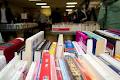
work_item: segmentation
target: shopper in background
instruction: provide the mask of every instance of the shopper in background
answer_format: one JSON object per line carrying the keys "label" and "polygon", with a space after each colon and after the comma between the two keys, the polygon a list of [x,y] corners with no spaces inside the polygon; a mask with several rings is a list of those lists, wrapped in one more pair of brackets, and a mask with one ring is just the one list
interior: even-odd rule
{"label": "shopper in background", "polygon": [[86,21],[87,19],[86,10],[84,5],[80,10],[75,10],[75,12],[73,14],[73,22],[76,23],[81,23]]}
{"label": "shopper in background", "polygon": [[87,15],[87,21],[97,21],[97,16],[96,15],[95,8],[94,7],[90,7],[90,9],[89,7],[86,13]]}
{"label": "shopper in background", "polygon": [[120,29],[120,0],[102,0],[102,3],[101,3],[99,12],[98,21],[102,27],[104,29],[111,28],[115,28]]}
{"label": "shopper in background", "polygon": [[[0,3],[0,24],[4,24],[13,23],[15,22],[14,16],[13,16],[11,11],[9,7],[8,6],[8,2],[7,1],[3,1],[1,2]],[[16,33],[12,32],[1,32],[3,38],[5,42],[9,41],[11,38],[11,34],[12,36],[12,37],[16,37]]]}
{"label": "shopper in background", "polygon": [[61,12],[60,14],[60,10],[61,9],[57,8],[52,12],[52,23],[60,23],[62,19]]}
{"label": "shopper in background", "polygon": [[15,22],[15,20],[10,8],[8,6],[8,2],[6,1],[2,1],[0,4],[0,23],[4,23],[2,24],[6,23],[10,23]]}

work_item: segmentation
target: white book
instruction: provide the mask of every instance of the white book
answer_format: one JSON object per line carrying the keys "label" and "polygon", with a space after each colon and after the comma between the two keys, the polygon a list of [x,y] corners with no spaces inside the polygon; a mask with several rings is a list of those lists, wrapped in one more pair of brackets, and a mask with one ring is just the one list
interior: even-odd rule
{"label": "white book", "polygon": [[5,67],[1,70],[0,75],[0,80],[7,80],[11,79],[13,75],[15,72],[17,65],[18,62],[19,64],[19,56],[15,56]]}
{"label": "white book", "polygon": [[32,62],[32,64],[31,65],[28,73],[25,80],[34,80],[34,73],[36,66],[36,62]]}
{"label": "white book", "polygon": [[[102,61],[98,61],[95,59],[93,58],[95,57],[92,57],[88,54],[85,55],[83,55],[85,61],[87,61],[87,62],[93,70],[100,80],[119,80],[120,78],[120,76],[119,76],[115,74],[114,73],[110,68],[104,65],[106,64],[102,63]],[[111,73],[113,72],[113,74]]]}
{"label": "white book", "polygon": [[85,54],[85,53],[82,49],[78,44],[76,41],[71,42],[73,43],[74,47],[75,47],[78,54],[79,55]]}
{"label": "white book", "polygon": [[20,61],[19,64],[18,68],[12,78],[12,79],[9,80],[25,80],[25,78],[27,74],[27,62],[25,61]]}
{"label": "white book", "polygon": [[58,58],[58,59],[63,57],[64,47],[63,38],[63,34],[59,34],[57,46],[56,54],[56,58]]}
{"label": "white book", "polygon": [[25,43],[26,47],[25,45],[25,54],[23,54],[23,60],[29,61],[28,62],[29,66],[32,62],[34,58],[34,53],[36,48],[44,39],[44,31],[40,31],[40,32],[27,39]]}
{"label": "white book", "polygon": [[120,62],[116,60],[107,54],[101,54],[100,57],[101,57],[108,62],[114,66],[119,70],[120,70]]}
{"label": "white book", "polygon": [[103,62],[95,56],[93,55],[88,55],[95,59],[95,61],[99,63],[108,73],[108,74],[112,76],[110,77],[116,80],[118,80],[120,77],[118,74],[109,67]]}

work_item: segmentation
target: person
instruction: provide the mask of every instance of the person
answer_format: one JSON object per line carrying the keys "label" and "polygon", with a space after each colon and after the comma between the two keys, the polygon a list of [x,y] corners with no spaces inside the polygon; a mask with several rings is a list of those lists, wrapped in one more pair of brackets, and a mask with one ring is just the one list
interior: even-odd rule
{"label": "person", "polygon": [[62,19],[62,16],[61,16],[59,8],[56,8],[52,13],[52,23],[60,23]]}
{"label": "person", "polygon": [[97,20],[100,25],[101,25],[103,29],[113,28],[120,29],[120,15],[119,17],[120,13],[120,0],[102,0],[102,4],[101,2],[98,18],[98,20]]}
{"label": "person", "polygon": [[97,21],[97,14],[96,16],[95,8],[94,7],[90,7],[87,11],[87,21]]}
{"label": "person", "polygon": [[[8,4],[7,1],[3,1],[1,2],[0,3],[0,24],[8,24],[16,22],[15,21],[15,19],[9,7],[8,8]],[[9,41],[11,37],[12,34],[12,37],[16,37],[16,34],[14,32],[10,32],[6,31],[8,32],[2,31],[4,32],[1,32],[3,38],[5,42]]]}
{"label": "person", "polygon": [[9,9],[7,1],[2,1],[0,4],[1,5],[0,8],[1,6],[0,11],[0,23],[4,23],[2,24],[6,23],[10,23],[15,22],[15,20],[10,8]]}
{"label": "person", "polygon": [[76,23],[81,23],[86,21],[87,19],[86,11],[85,6],[84,4],[80,10],[78,10],[74,11],[73,16],[73,22]]}

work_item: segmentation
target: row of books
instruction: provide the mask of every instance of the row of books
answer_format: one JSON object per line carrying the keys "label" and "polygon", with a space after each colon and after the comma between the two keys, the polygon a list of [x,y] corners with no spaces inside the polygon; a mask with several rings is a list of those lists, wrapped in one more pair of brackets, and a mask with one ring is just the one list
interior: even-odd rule
{"label": "row of books", "polygon": [[52,27],[52,32],[75,32],[79,30],[82,31],[93,31],[101,29],[100,28],[100,26],[96,23],[83,23],[79,24],[69,23],[62,23],[60,24],[53,24]]}
{"label": "row of books", "polygon": [[111,55],[111,56],[120,55],[120,49],[119,45],[120,43],[120,39],[119,35],[109,30],[97,30],[96,32],[95,30],[93,34],[93,32],[83,31],[84,32],[80,31],[77,31],[76,34],[76,40],[77,42],[81,47],[84,51],[86,53],[92,53],[96,55],[103,53],[107,53]]}
{"label": "row of books", "polygon": [[[42,31],[32,36],[26,40],[25,50],[22,54],[23,57],[21,61],[20,59],[21,57],[20,56],[16,56],[4,67],[0,73],[0,76],[2,73],[2,77],[0,77],[0,80],[44,80],[119,80],[120,78],[119,70],[120,68],[120,57],[114,58],[104,52],[102,52],[103,54],[100,53],[96,54],[97,51],[94,53],[97,55],[93,55],[93,50],[89,51],[91,50],[88,48],[93,48],[85,41],[89,39],[87,36],[87,38],[85,37],[81,38],[81,34],[88,35],[88,34],[91,35],[90,38],[91,40],[95,38],[96,40],[97,46],[102,44],[99,42],[105,39],[107,45],[107,40],[104,38],[98,35],[91,32],[82,32],[80,31],[76,32],[76,41],[74,41],[68,40],[64,41],[63,33],[58,36],[58,41],[56,42],[52,42],[52,43],[49,41],[44,39],[44,32]],[[87,43],[89,46],[83,47],[82,46],[81,42],[85,44]],[[10,72],[7,71],[10,69]],[[97,41],[98,39],[98,43]]]}
{"label": "row of books", "polygon": [[18,23],[14,24],[0,24],[0,30],[19,30],[33,28],[38,26],[38,24],[36,23]]}
{"label": "row of books", "polygon": [[28,65],[27,61],[20,60],[20,57],[16,55],[4,68],[0,71],[0,80],[25,80],[26,74],[27,76],[28,69],[27,65]]}

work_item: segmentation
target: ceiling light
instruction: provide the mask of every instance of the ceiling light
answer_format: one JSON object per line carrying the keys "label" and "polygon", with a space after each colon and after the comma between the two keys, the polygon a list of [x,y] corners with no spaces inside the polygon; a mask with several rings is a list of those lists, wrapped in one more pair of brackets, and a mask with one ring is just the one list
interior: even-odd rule
{"label": "ceiling light", "polygon": [[68,2],[65,4],[70,5],[74,5],[78,3],[76,2]]}
{"label": "ceiling light", "polygon": [[66,11],[74,11],[71,9],[66,9]]}
{"label": "ceiling light", "polygon": [[65,6],[68,8],[70,8],[71,7],[71,8],[76,6]]}
{"label": "ceiling light", "polygon": [[31,1],[42,1],[40,0],[28,0]]}
{"label": "ceiling light", "polygon": [[36,5],[47,5],[47,3],[36,3]]}
{"label": "ceiling light", "polygon": [[50,6],[41,6],[41,8],[50,8]]}

